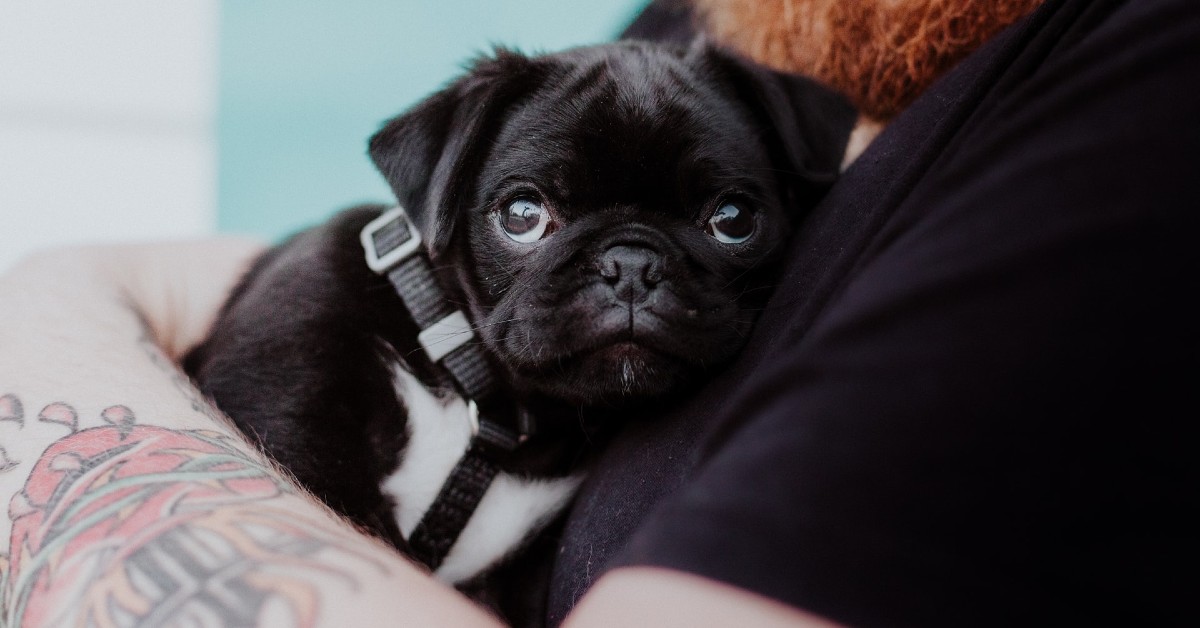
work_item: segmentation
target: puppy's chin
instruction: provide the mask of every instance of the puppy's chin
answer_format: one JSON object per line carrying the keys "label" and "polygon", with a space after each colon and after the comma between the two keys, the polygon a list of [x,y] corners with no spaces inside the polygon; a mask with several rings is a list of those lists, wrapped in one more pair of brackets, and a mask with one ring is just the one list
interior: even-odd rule
{"label": "puppy's chin", "polygon": [[631,340],[624,340],[565,357],[537,368],[514,373],[514,382],[517,387],[531,393],[579,405],[619,406],[649,399],[660,399],[682,389],[686,383],[696,379],[698,368],[676,357]]}

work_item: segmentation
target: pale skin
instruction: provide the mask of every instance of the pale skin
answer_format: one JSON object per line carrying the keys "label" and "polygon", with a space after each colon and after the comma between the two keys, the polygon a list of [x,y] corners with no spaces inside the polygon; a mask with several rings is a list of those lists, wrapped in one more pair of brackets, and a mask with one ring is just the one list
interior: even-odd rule
{"label": "pale skin", "polygon": [[[0,519],[0,625],[127,625],[141,621],[165,625],[184,622],[218,625],[249,621],[264,626],[416,625],[421,626],[500,626],[495,618],[388,547],[353,529],[267,462],[191,387],[175,365],[182,354],[203,336],[232,284],[261,246],[247,241],[216,240],[196,243],[71,248],[38,254],[0,276],[0,501],[10,506]],[[603,576],[567,619],[567,626],[833,626],[819,617],[725,584],[665,568],[619,568]]]}

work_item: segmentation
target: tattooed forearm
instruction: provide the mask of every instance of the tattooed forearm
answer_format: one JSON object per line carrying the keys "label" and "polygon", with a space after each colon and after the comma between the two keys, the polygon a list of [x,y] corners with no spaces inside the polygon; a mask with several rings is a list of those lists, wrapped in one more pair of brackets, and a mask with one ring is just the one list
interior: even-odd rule
{"label": "tattooed forearm", "polygon": [[[295,501],[300,499],[276,470],[242,452],[229,437],[213,431],[171,429],[139,424],[130,408],[114,405],[101,412],[102,426],[80,429],[76,410],[62,402],[43,407],[36,419],[68,430],[33,461],[22,489],[13,497],[7,513],[12,522],[8,554],[0,558],[0,626],[254,625],[273,619],[300,626],[314,626],[319,610],[321,585],[334,579],[353,590],[363,566],[378,574],[383,566],[371,558],[371,546],[345,543],[345,531],[330,519],[296,514]],[[17,396],[0,395],[0,420],[25,426],[25,413]],[[0,475],[30,467],[10,459],[0,441]]]}

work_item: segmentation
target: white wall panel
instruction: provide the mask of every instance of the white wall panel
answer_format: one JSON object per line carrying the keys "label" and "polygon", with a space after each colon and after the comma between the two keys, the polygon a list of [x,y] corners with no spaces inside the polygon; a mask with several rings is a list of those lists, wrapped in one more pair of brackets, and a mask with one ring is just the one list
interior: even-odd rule
{"label": "white wall panel", "polygon": [[211,233],[215,224],[215,129],[218,8],[216,0],[0,0],[0,270],[34,248],[79,241],[119,241],[174,237],[191,237]]}

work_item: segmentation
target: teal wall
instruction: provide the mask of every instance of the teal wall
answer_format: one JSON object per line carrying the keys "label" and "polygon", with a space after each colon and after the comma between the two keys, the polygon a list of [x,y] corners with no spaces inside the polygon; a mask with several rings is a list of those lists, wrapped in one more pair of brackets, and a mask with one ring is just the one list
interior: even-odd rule
{"label": "teal wall", "polygon": [[221,231],[251,234],[274,240],[296,229],[320,221],[337,209],[361,201],[391,201],[391,193],[365,156],[366,140],[380,124],[460,74],[463,62],[498,43],[527,52],[545,52],[612,39],[636,13],[646,0],[426,0],[342,0],[322,2],[286,0],[224,0],[221,4],[218,131],[218,226]]}

